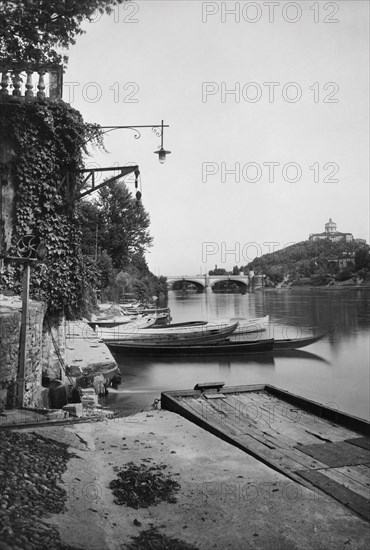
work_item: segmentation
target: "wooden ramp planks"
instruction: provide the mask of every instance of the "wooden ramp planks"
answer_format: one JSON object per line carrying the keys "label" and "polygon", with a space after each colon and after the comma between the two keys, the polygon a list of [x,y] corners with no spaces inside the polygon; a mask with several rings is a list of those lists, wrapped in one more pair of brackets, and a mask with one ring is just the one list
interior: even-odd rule
{"label": "wooden ramp planks", "polygon": [[297,396],[270,386],[257,385],[226,388],[221,386],[216,389],[203,388],[198,391],[191,390],[175,392],[163,392],[162,397],[162,407],[180,414],[219,437],[237,447],[288,477],[309,487],[314,486],[327,493],[350,509],[369,521],[370,452],[369,437],[362,435],[369,433],[370,423]]}
{"label": "wooden ramp planks", "polygon": [[333,468],[370,463],[370,451],[348,443],[345,441],[340,442],[316,444],[312,445],[299,446],[300,451],[307,454]]}
{"label": "wooden ramp planks", "polygon": [[347,439],[346,442],[363,448],[363,449],[367,449],[370,450],[370,437],[360,437],[362,438]]}
{"label": "wooden ramp planks", "polygon": [[368,475],[366,477],[358,471],[356,471],[357,466],[349,466],[351,467],[335,468],[330,468],[322,470],[319,470],[328,477],[341,484],[356,493],[362,496],[368,500],[370,497],[370,485],[369,483],[370,479]]}
{"label": "wooden ramp planks", "polygon": [[284,464],[291,472],[295,469],[304,467],[311,468],[320,468],[325,467],[325,463],[319,461],[302,453],[294,447],[296,440],[285,437],[284,433],[278,433],[267,425],[258,426],[258,421],[246,416],[242,415],[240,410],[235,405],[233,396],[228,395],[225,399],[214,399],[210,402],[202,397],[181,398],[181,403],[186,404],[190,408],[204,420],[218,424],[220,429],[229,435],[234,437],[244,447],[248,445],[256,452],[260,452],[266,459],[274,460],[281,465]]}
{"label": "wooden ramp planks", "polygon": [[298,471],[297,474],[311,483],[349,508],[357,513],[368,521],[370,521],[370,500],[355,492],[337,481],[327,476],[323,470],[306,470],[304,471]]}
{"label": "wooden ramp planks", "polygon": [[284,433],[289,433],[292,438],[301,443],[314,443],[320,441],[341,441],[346,438],[353,436],[353,431],[341,426],[334,425],[331,421],[313,414],[313,413],[295,405],[293,406],[288,402],[268,393],[262,394],[261,393],[251,394],[247,393],[236,396],[247,408],[250,405],[249,411],[253,412],[253,407],[259,407],[261,420],[266,418],[273,427],[284,426]]}

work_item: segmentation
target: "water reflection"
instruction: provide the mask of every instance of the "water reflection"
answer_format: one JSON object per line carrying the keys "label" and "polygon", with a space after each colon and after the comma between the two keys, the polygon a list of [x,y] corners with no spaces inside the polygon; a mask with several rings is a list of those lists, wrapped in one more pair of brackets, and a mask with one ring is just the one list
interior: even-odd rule
{"label": "water reflection", "polygon": [[[328,335],[322,340],[302,350],[230,357],[148,358],[116,356],[122,372],[122,384],[118,390],[140,392],[132,394],[137,407],[148,406],[166,389],[186,389],[194,387],[195,383],[219,380],[228,385],[269,383],[322,403],[335,402],[339,409],[364,418],[370,418],[369,405],[370,295],[368,290],[350,290],[337,291],[310,290],[279,292],[265,291],[247,294],[211,294],[169,293],[168,305],[174,322],[194,320],[213,320],[234,317],[257,317],[270,316],[270,330],[263,333],[263,337],[292,338],[318,331],[327,331]],[[108,397],[108,403],[118,406],[129,399],[128,394],[111,393]],[[252,340],[256,335],[249,335]]]}
{"label": "water reflection", "polygon": [[310,360],[323,363],[330,365],[331,363],[327,360],[317,354],[312,353],[302,350],[278,350],[273,353],[274,357],[279,358],[277,357],[282,357],[290,359],[303,359]]}

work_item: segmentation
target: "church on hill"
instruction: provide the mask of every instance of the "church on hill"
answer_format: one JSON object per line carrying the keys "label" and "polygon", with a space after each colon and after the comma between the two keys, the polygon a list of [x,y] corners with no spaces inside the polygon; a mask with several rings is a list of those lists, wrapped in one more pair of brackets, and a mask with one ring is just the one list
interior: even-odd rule
{"label": "church on hill", "polygon": [[321,233],[313,233],[309,235],[309,241],[317,241],[321,240],[328,239],[333,242],[344,240],[347,242],[355,241],[352,233],[348,233],[338,232],[336,223],[330,218],[328,222],[325,225],[325,231]]}

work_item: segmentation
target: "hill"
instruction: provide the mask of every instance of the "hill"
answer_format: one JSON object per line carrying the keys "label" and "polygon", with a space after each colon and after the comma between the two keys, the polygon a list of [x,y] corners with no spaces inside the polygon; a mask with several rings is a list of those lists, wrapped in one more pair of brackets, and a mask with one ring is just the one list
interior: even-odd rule
{"label": "hill", "polygon": [[319,241],[303,241],[254,259],[247,267],[257,273],[266,274],[268,279],[273,283],[278,283],[286,279],[297,284],[326,284],[332,280],[345,280],[351,278],[355,273],[362,278],[368,278],[370,274],[370,261],[369,246],[354,241],[350,242],[343,241],[332,242],[328,239]]}

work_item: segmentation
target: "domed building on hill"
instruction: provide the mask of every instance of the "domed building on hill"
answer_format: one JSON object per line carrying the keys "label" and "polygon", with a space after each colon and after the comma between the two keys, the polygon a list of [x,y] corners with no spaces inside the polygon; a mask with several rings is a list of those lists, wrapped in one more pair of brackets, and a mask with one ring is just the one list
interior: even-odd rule
{"label": "domed building on hill", "polygon": [[348,233],[338,232],[336,223],[330,218],[328,222],[325,225],[325,232],[321,233],[314,233],[310,234],[309,239],[311,241],[317,241],[321,240],[328,239],[333,242],[344,240],[347,242],[355,241],[352,233]]}

